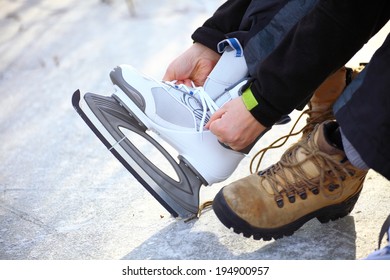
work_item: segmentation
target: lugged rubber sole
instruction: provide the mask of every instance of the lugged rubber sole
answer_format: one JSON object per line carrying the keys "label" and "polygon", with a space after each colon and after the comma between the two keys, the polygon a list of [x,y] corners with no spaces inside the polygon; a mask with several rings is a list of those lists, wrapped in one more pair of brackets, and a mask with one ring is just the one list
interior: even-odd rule
{"label": "lugged rubber sole", "polygon": [[230,229],[232,228],[235,233],[240,234],[242,233],[244,237],[250,238],[251,237],[256,240],[264,240],[266,241],[274,239],[279,239],[285,236],[290,236],[307,222],[316,217],[321,223],[325,223],[339,219],[344,217],[351,213],[359,197],[362,188],[360,186],[360,190],[354,195],[341,203],[328,206],[312,212],[290,223],[278,228],[259,228],[251,225],[236,214],[227,203],[221,190],[216,196],[213,203],[213,210],[218,218],[226,227]]}

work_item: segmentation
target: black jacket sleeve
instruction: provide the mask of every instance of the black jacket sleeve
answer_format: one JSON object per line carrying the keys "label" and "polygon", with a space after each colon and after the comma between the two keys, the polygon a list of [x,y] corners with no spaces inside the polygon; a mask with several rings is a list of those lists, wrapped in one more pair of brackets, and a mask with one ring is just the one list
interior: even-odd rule
{"label": "black jacket sleeve", "polygon": [[299,21],[290,31],[278,46],[259,66],[251,86],[251,90],[258,104],[251,111],[252,115],[261,123],[268,127],[273,125],[283,115],[288,114],[307,100],[326,77],[346,63],[389,19],[390,1],[384,0],[369,1],[363,0],[321,0],[313,10]]}
{"label": "black jacket sleeve", "polygon": [[218,8],[211,18],[210,18],[200,27],[192,34],[192,39],[196,42],[198,42],[216,51],[217,51],[217,44],[222,40],[226,39],[226,34],[239,30],[240,25],[243,17],[248,7],[252,0],[229,0]]}

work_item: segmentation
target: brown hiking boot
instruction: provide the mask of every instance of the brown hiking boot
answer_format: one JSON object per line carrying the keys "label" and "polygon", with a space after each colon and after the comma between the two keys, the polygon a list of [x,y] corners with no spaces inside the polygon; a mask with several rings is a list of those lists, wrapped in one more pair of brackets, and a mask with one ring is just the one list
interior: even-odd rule
{"label": "brown hiking boot", "polygon": [[246,237],[265,240],[276,239],[292,234],[309,220],[316,218],[323,223],[346,216],[351,212],[360,194],[365,176],[367,172],[358,169],[351,165],[342,151],[330,143],[328,135],[338,127],[337,122],[328,121],[317,126],[308,136],[292,146],[285,152],[280,161],[265,170],[237,181],[223,188],[216,196],[213,203],[214,211],[223,224],[229,228],[233,228],[236,233],[242,233]]}

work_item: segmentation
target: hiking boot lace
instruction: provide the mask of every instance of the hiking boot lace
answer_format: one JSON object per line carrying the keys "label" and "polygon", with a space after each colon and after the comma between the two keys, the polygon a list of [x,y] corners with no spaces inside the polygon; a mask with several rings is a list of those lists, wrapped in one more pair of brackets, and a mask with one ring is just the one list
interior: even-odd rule
{"label": "hiking boot lace", "polygon": [[332,107],[324,111],[317,111],[313,109],[312,108],[311,104],[309,102],[309,109],[305,110],[302,114],[308,114],[309,116],[306,121],[307,123],[303,129],[302,130],[303,135],[307,134],[313,130],[316,125],[323,122],[327,120],[332,120],[335,118],[333,112]]}
{"label": "hiking boot lace", "polygon": [[[353,176],[346,168],[342,166],[340,162],[329,155],[321,151],[311,143],[314,140],[309,139],[306,141],[300,141],[286,151],[280,161],[263,171],[259,172],[259,175],[264,177],[269,183],[275,194],[275,201],[280,208],[284,206],[282,193],[284,192],[291,203],[295,202],[295,195],[297,194],[304,200],[307,196],[306,189],[310,190],[313,194],[318,194],[320,190],[326,188],[325,183],[326,179],[330,177],[330,181],[334,181],[334,177],[344,182],[347,176]],[[313,162],[319,172],[318,176],[311,176],[302,168],[303,164],[308,161]],[[303,152],[306,156],[304,160],[298,162],[296,154],[299,148],[303,148]],[[341,186],[331,183],[326,187],[331,192]],[[342,196],[342,189],[336,196]]]}
{"label": "hiking boot lace", "polygon": [[[312,110],[310,104],[308,109],[304,110],[297,119],[288,134],[281,137],[276,140],[267,147],[264,148],[257,152],[252,158],[250,164],[250,173],[252,174],[256,173],[260,170],[260,166],[265,154],[269,150],[279,148],[283,146],[287,142],[290,137],[298,135],[302,132],[303,136],[302,139],[312,131],[316,125],[327,120],[335,119],[331,108],[323,112],[319,112]],[[306,120],[306,125],[302,128],[297,131],[295,131],[297,125],[302,118],[306,114],[310,115]],[[320,113],[316,116],[313,116],[314,113]]]}

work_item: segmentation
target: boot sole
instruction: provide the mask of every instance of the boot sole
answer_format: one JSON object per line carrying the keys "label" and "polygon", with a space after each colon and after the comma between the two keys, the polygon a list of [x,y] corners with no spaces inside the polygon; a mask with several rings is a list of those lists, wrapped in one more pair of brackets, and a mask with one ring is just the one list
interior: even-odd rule
{"label": "boot sole", "polygon": [[259,228],[251,225],[237,215],[228,205],[221,191],[216,195],[213,204],[213,210],[220,221],[229,229],[233,228],[233,231],[238,234],[242,233],[244,237],[249,238],[253,236],[253,239],[258,240],[262,239],[266,241],[274,239],[279,239],[285,236],[290,236],[307,222],[316,217],[321,223],[325,223],[339,219],[344,217],[351,213],[358,199],[362,189],[360,186],[360,190],[354,195],[341,203],[325,207],[310,213],[290,223],[278,228]]}

